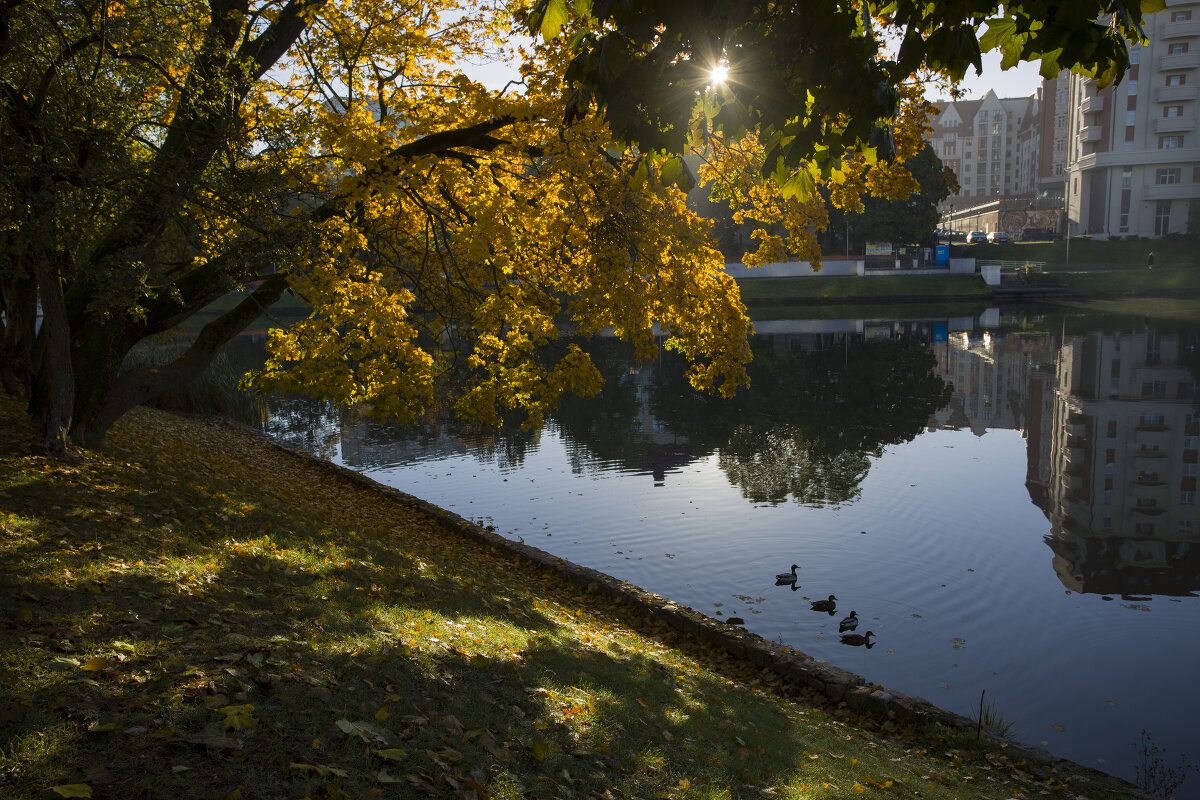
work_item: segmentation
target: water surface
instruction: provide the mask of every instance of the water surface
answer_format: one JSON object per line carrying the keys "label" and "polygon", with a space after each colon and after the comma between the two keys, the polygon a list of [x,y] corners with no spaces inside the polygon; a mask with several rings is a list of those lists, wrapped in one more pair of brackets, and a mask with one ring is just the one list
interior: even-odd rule
{"label": "water surface", "polygon": [[[600,398],[569,402],[536,432],[474,433],[450,426],[401,428],[294,402],[279,408],[270,428],[279,437],[534,545],[718,617],[742,616],[749,630],[967,716],[977,708],[983,691],[1018,739],[1133,781],[1144,729],[1174,767],[1183,754],[1200,761],[1200,701],[1192,682],[1200,656],[1200,548],[1195,500],[1200,326],[1142,316],[992,311],[976,319],[780,321],[759,325],[751,390],[728,402],[697,395],[685,385],[680,364],[667,356],[639,367],[616,342],[597,341],[592,350],[609,383]],[[847,647],[838,640],[837,621],[852,609],[875,635],[875,647]],[[774,575],[799,563],[798,589],[775,586]],[[810,599],[838,597],[834,615],[811,611]],[[1200,777],[1193,777],[1175,796],[1200,797]]]}

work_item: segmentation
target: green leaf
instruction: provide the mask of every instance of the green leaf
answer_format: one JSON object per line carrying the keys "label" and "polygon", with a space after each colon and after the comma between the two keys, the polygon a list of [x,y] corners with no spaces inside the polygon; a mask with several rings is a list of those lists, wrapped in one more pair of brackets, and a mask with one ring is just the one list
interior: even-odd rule
{"label": "green leaf", "polygon": [[88,798],[92,797],[92,790],[90,786],[86,784],[69,784],[51,787],[51,791],[56,793],[63,797],[72,798]]}
{"label": "green leaf", "polygon": [[678,180],[684,169],[683,160],[679,157],[673,157],[664,161],[660,168],[660,174],[661,180],[664,185],[669,185],[673,184]]}
{"label": "green leaf", "polygon": [[979,39],[979,46],[982,51],[989,51],[997,47],[1001,47],[1009,42],[1017,31],[1017,25],[1014,20],[1002,18],[993,18],[986,21],[987,30]]}
{"label": "green leaf", "polygon": [[540,22],[539,31],[545,40],[550,40],[556,37],[569,18],[569,13],[564,0],[546,0]]}
{"label": "green leaf", "polygon": [[794,171],[785,181],[780,184],[781,192],[785,198],[795,198],[802,201],[808,199],[815,190],[815,181],[807,169],[802,168]]}

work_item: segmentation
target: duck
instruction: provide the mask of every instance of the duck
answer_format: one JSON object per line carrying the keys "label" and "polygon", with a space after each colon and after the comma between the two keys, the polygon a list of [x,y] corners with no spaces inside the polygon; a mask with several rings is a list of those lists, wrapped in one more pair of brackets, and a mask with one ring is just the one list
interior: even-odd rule
{"label": "duck", "polygon": [[811,602],[811,609],[817,611],[826,611],[832,613],[836,607],[836,597],[831,594],[827,600],[819,600]]}
{"label": "duck", "polygon": [[781,573],[776,575],[776,585],[794,584],[797,580],[798,577],[796,573],[798,566],[797,564],[792,564],[790,573]]}
{"label": "duck", "polygon": [[841,642],[848,645],[855,646],[861,646],[865,645],[869,648],[872,644],[869,639],[874,635],[872,631],[868,631],[862,635],[855,633],[844,633],[841,637]]}
{"label": "duck", "polygon": [[839,632],[853,631],[857,628],[859,621],[856,612],[852,610],[849,615],[841,620],[839,624]]}

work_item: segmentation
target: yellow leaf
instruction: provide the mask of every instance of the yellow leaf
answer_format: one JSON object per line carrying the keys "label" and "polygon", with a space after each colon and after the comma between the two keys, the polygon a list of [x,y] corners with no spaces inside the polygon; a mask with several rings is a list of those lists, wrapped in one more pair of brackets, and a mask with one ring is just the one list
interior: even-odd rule
{"label": "yellow leaf", "polygon": [[550,754],[550,747],[548,743],[540,737],[535,737],[531,742],[529,747],[531,755],[537,760],[541,761],[547,758]]}
{"label": "yellow leaf", "polygon": [[375,712],[374,717],[377,722],[382,722],[389,718],[391,714],[385,707],[381,707],[380,709]]}
{"label": "yellow leaf", "polygon": [[85,671],[94,672],[102,671],[108,667],[108,663],[104,658],[98,657],[92,657],[79,668]]}
{"label": "yellow leaf", "polygon": [[52,791],[63,797],[72,798],[88,798],[92,797],[92,790],[90,786],[86,784],[68,784],[51,787]]}
{"label": "yellow leaf", "polygon": [[374,750],[375,754],[385,759],[398,762],[403,761],[407,756],[406,751],[398,748],[389,748],[385,749]]}

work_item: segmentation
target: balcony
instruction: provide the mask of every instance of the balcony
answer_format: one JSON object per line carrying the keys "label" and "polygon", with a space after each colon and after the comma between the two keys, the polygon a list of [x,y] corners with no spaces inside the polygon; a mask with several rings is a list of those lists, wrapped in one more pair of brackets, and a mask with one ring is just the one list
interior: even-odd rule
{"label": "balcony", "polygon": [[1155,88],[1154,100],[1159,103],[1177,102],[1197,99],[1197,86],[1163,86]]}
{"label": "balcony", "polygon": [[1100,142],[1103,132],[1099,126],[1091,125],[1081,129],[1079,133],[1080,140],[1086,142]]}
{"label": "balcony", "polygon": [[1200,53],[1182,53],[1178,54],[1165,55],[1160,58],[1160,71],[1165,71],[1191,69],[1200,67]]}
{"label": "balcony", "polygon": [[1104,110],[1104,96],[1098,95],[1096,96],[1084,97],[1081,102],[1081,110],[1084,114],[1100,112]]}
{"label": "balcony", "polygon": [[1177,22],[1168,22],[1163,27],[1163,31],[1160,38],[1165,39],[1171,39],[1189,37],[1200,36],[1200,21],[1192,20]]}
{"label": "balcony", "polygon": [[1161,117],[1153,119],[1153,131],[1157,134],[1163,134],[1194,131],[1197,123],[1193,117]]}

